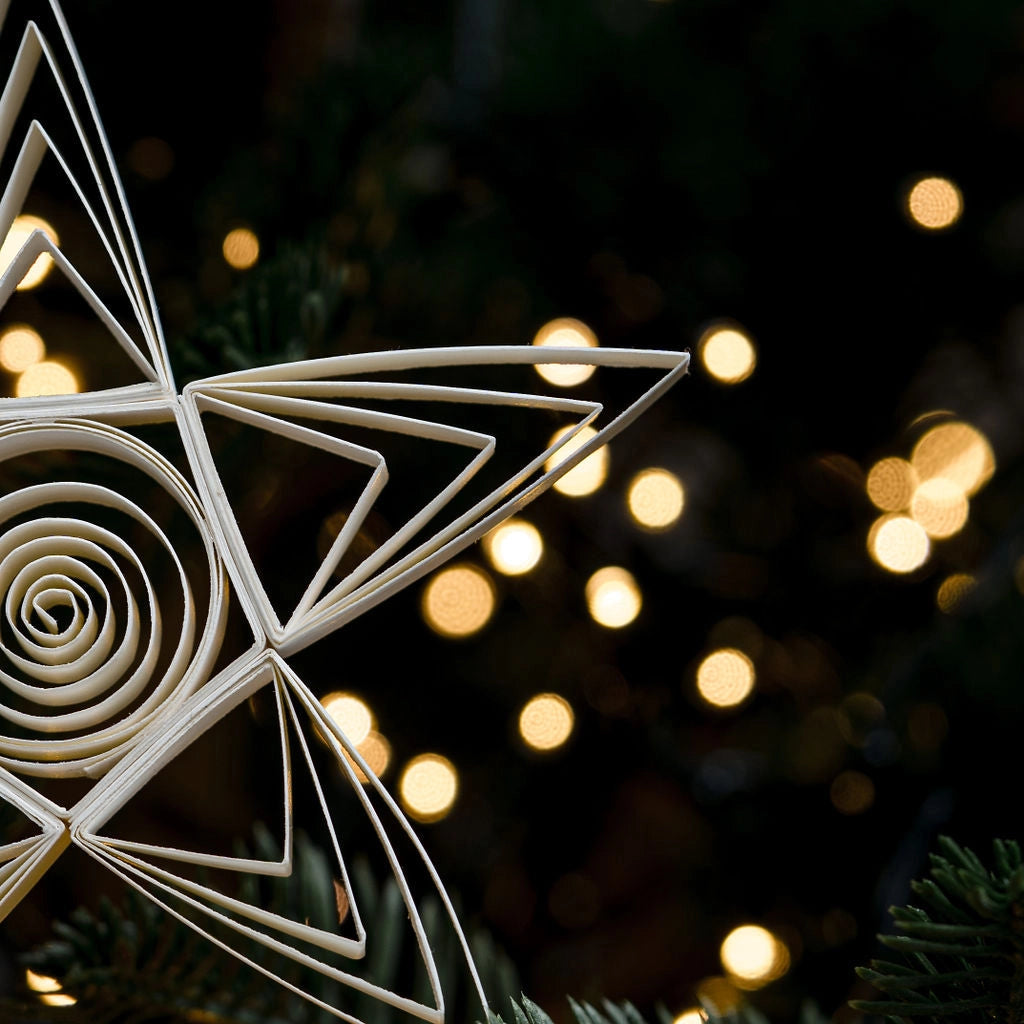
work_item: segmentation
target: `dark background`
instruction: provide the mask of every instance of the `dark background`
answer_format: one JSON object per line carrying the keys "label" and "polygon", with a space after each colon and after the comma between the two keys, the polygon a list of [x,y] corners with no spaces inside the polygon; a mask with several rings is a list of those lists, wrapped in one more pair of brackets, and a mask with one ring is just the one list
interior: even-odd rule
{"label": "dark background", "polygon": [[[1021,597],[1014,574],[1023,547],[1021,440],[1024,388],[1024,7],[1001,0],[728,3],[720,0],[476,0],[438,4],[331,1],[149,5],[87,0],[67,12],[123,177],[181,379],[224,368],[202,332],[245,279],[222,261],[220,239],[237,223],[253,227],[269,264],[291,244],[321,246],[346,282],[323,339],[296,353],[274,338],[255,361],[398,346],[527,342],[554,315],[584,319],[605,345],[689,349],[716,317],[734,318],[754,337],[760,360],[751,379],[729,388],[700,368],[612,446],[609,482],[589,499],[547,494],[529,512],[549,544],[537,575],[500,582],[500,614],[479,636],[455,644],[432,635],[418,616],[418,586],[294,660],[315,693],[352,688],[370,701],[395,752],[387,783],[403,760],[426,748],[446,753],[462,771],[463,793],[447,820],[421,830],[444,878],[519,964],[526,992],[553,1009],[565,993],[686,1007],[699,980],[717,972],[720,938],[737,923],[765,922],[789,942],[795,962],[788,976],[752,998],[781,1020],[807,995],[839,1017],[890,903],[901,901],[939,831],[976,845],[1020,834]],[[942,408],[982,429],[993,445],[998,472],[972,503],[969,526],[906,578],[885,573],[869,559],[864,541],[875,514],[864,492],[864,474],[878,457],[909,454],[918,415]],[[693,669],[733,616],[759,629],[757,694],[735,713],[712,715],[693,696]],[[657,463],[680,473],[688,492],[680,525],[658,536],[631,527],[622,494],[634,470]],[[514,738],[514,716],[526,697],[543,688],[561,691],[576,707],[577,730],[564,751],[529,757]],[[613,634],[588,620],[581,587],[595,567],[628,565],[644,591],[644,610],[634,625]],[[950,177],[964,192],[964,218],[944,234],[914,229],[902,210],[909,185],[932,172]],[[844,768],[867,773],[877,789],[871,809],[848,817],[831,805],[828,787]],[[954,616],[936,609],[936,587],[952,571],[974,573],[980,584]],[[136,143],[152,136],[166,141],[174,164],[157,175]],[[885,714],[858,717],[854,693],[879,699]]]}

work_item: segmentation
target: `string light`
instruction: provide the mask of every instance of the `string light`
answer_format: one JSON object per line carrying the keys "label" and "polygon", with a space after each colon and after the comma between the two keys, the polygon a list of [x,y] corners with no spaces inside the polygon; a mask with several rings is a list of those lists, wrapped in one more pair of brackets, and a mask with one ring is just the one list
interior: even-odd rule
{"label": "string light", "polygon": [[[34,231],[41,230],[55,246],[60,246],[59,238],[54,228],[45,220],[34,215],[22,214],[16,217],[0,249],[0,272],[5,272]],[[52,257],[47,253],[41,253],[33,263],[16,287],[18,291],[28,290],[36,287],[45,279],[53,265]]]}
{"label": "string light", "polygon": [[703,1012],[697,1008],[691,1008],[683,1011],[674,1018],[672,1024],[705,1024],[707,1018]]}
{"label": "string light", "polygon": [[873,465],[868,474],[866,485],[868,497],[878,509],[888,512],[899,512],[908,508],[918,485],[917,473],[912,464],[901,458],[888,456]]}
{"label": "string light", "polygon": [[911,461],[921,481],[940,476],[958,485],[967,497],[975,494],[991,477],[995,469],[994,453],[987,439],[979,430],[967,423],[956,421],[941,424],[930,429],[922,436],[913,449]]}
{"label": "string light", "polygon": [[23,372],[30,366],[43,360],[46,352],[45,342],[35,329],[25,324],[19,324],[8,328],[0,334],[0,367],[9,373],[16,374]]}
{"label": "string light", "polygon": [[[596,335],[584,322],[571,318],[558,318],[547,323],[538,331],[533,341],[533,345],[537,346],[593,348],[598,346]],[[595,369],[594,365],[551,363],[553,364],[536,364],[535,369],[549,383],[562,387],[570,387],[580,384],[591,377]]]}
{"label": "string light", "polygon": [[590,613],[594,620],[605,627],[615,629],[625,627],[637,617],[642,605],[642,596],[634,577],[625,568],[611,566],[600,569],[591,576],[585,587],[585,595]]}
{"label": "string light", "polygon": [[259,240],[254,232],[247,228],[242,227],[231,230],[225,237],[222,244],[222,251],[224,258],[229,265],[235,269],[243,270],[251,268],[258,261],[260,250]]}
{"label": "string light", "polygon": [[[607,446],[601,446],[566,473],[553,484],[555,490],[568,496],[578,497],[591,494],[602,485],[607,475],[608,467],[608,455]],[[565,442],[545,463],[545,471],[549,472],[557,466],[598,433],[593,427],[585,426],[570,439]],[[555,432],[549,441],[549,447],[553,446],[572,430],[572,427],[565,427]]]}
{"label": "string light", "polygon": [[901,574],[911,572],[923,565],[930,554],[929,536],[921,525],[907,516],[889,515],[878,518],[872,526],[868,536],[868,550],[872,557],[880,566],[888,571]]}
{"label": "string light", "polygon": [[358,747],[376,726],[375,719],[368,705],[357,696],[346,692],[334,692],[321,699],[321,703],[328,715],[352,744]]}
{"label": "string light", "polygon": [[697,688],[700,695],[707,703],[720,708],[735,707],[744,701],[753,691],[755,680],[755,671],[751,659],[741,651],[733,648],[724,648],[715,651],[705,657],[697,669]]}
{"label": "string light", "polygon": [[41,1002],[50,1006],[67,1006],[74,1005],[77,1001],[75,997],[61,992],[61,985],[57,979],[34,972],[26,968],[25,977],[27,987],[38,995]]}
{"label": "string light", "polygon": [[29,365],[19,376],[15,384],[15,395],[20,398],[29,397],[76,394],[80,389],[80,384],[75,374],[63,364],[54,360],[46,360]]}
{"label": "string light", "polygon": [[925,531],[930,537],[939,539],[951,537],[962,529],[968,518],[968,500],[962,488],[948,477],[938,476],[924,480],[915,490],[910,506],[911,516]]}
{"label": "string light", "polygon": [[740,383],[752,374],[756,365],[756,353],[753,343],[747,334],[735,327],[716,326],[706,331],[698,343],[698,350],[704,366],[713,377],[723,383],[730,384]]}
{"label": "string light", "polygon": [[740,988],[756,989],[782,976],[789,968],[790,958],[787,946],[768,930],[758,925],[748,924],[733,929],[722,942],[720,949],[720,958],[724,968]]}
{"label": "string light", "polygon": [[659,468],[651,468],[642,471],[634,477],[628,488],[627,501],[630,513],[637,524],[646,529],[653,531],[665,530],[674,524],[682,514],[685,500],[684,488],[679,478],[667,470]]}
{"label": "string light", "polygon": [[468,637],[478,632],[488,623],[495,609],[495,593],[490,579],[483,570],[469,564],[457,564],[438,572],[428,584],[423,593],[421,608],[424,619],[433,630],[443,636],[454,638]]}
{"label": "string light", "polygon": [[911,219],[920,226],[933,231],[948,228],[960,218],[963,208],[963,201],[960,191],[952,181],[941,177],[927,177],[916,182],[907,194],[906,205],[907,211]]}
{"label": "string light", "polygon": [[543,540],[539,531],[530,523],[523,519],[512,518],[488,533],[483,539],[484,552],[496,570],[506,575],[522,575],[533,569],[539,562],[544,550]]}
{"label": "string light", "polygon": [[519,719],[519,732],[525,743],[532,748],[539,751],[548,751],[556,749],[564,744],[572,733],[574,722],[574,716],[570,703],[559,695],[554,693],[541,693],[530,699],[520,712]]}
{"label": "string light", "polygon": [[943,580],[938,589],[936,596],[936,602],[939,609],[943,612],[948,614],[954,612],[975,587],[977,582],[973,575],[962,573],[955,573]]}
{"label": "string light", "polygon": [[402,802],[409,814],[420,822],[429,823],[441,820],[450,812],[458,792],[458,777],[455,767],[447,758],[435,753],[425,753],[413,758],[406,766],[399,781],[399,791]]}

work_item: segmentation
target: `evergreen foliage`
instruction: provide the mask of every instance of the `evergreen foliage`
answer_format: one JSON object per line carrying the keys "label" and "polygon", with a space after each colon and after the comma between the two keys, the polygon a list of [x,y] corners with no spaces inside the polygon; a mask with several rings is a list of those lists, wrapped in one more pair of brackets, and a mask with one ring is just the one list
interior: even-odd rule
{"label": "evergreen foliage", "polygon": [[939,841],[941,853],[932,855],[930,878],[913,882],[912,889],[922,905],[890,909],[897,927],[904,934],[880,936],[880,941],[897,955],[893,960],[874,960],[868,968],[858,968],[858,975],[883,992],[885,999],[852,1001],[852,1008],[898,1021],[939,1019],[945,1022],[1024,1021],[1024,866],[1016,842],[994,840],[994,867],[988,870],[974,853],[944,836]]}

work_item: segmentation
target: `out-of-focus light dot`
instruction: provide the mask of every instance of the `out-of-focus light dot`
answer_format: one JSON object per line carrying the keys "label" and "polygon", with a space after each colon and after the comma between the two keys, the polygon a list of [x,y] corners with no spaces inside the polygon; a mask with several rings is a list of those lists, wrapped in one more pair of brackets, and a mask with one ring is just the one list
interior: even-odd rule
{"label": "out-of-focus light dot", "polygon": [[26,968],[25,976],[27,988],[38,994],[42,1003],[51,1006],[67,1006],[74,1005],[77,1001],[74,997],[60,991],[61,986],[57,979],[34,972]]}
{"label": "out-of-focus light dot", "polygon": [[19,376],[15,384],[15,395],[20,398],[28,397],[75,394],[81,389],[78,380],[74,373],[60,362],[53,360],[45,360],[29,366]]}
{"label": "out-of-focus light dot", "polygon": [[[559,318],[546,323],[538,332],[533,341],[534,346],[587,348],[598,347],[598,341],[594,333],[584,322],[571,318]],[[595,369],[594,365],[551,363],[553,364],[535,364],[535,370],[548,382],[561,387],[571,387],[583,382],[591,377]]]}
{"label": "out-of-focus light dot", "polygon": [[[391,747],[386,738],[375,730],[371,730],[356,746],[358,752],[372,772],[379,778],[383,775],[389,765],[391,754]],[[368,777],[357,762],[344,750],[346,758],[353,769],[355,775],[359,782],[364,784],[369,781]]]}
{"label": "out-of-focus light dot", "polygon": [[672,1024],[705,1024],[707,1017],[699,1008],[691,1008],[683,1011],[674,1018]]}
{"label": "out-of-focus light dot", "polygon": [[866,811],[874,804],[875,790],[873,782],[867,775],[852,769],[840,773],[833,781],[830,788],[830,798],[833,805],[843,815],[856,815]]}
{"label": "out-of-focus light dot", "polygon": [[483,570],[468,564],[459,564],[438,572],[427,585],[423,593],[421,608],[424,619],[433,630],[443,636],[454,638],[468,637],[482,629],[490,619],[495,609],[495,593],[489,577]]}
{"label": "out-of-focus light dot", "polygon": [[751,659],[741,651],[731,648],[725,648],[713,652],[704,658],[697,670],[697,686],[699,694],[707,703],[720,708],[734,707],[743,702],[753,690],[755,681],[755,671]]}
{"label": "out-of-focus light dot", "polygon": [[939,230],[949,227],[960,218],[963,208],[963,203],[960,191],[952,181],[941,177],[927,177],[916,182],[909,192],[906,199],[907,211],[914,222],[928,230]]}
{"label": "out-of-focus light dot", "polygon": [[366,703],[353,694],[342,692],[334,692],[322,698],[321,703],[328,715],[350,742],[357,747],[365,740],[375,726],[374,716]]}
{"label": "out-of-focus light dot", "polygon": [[923,527],[930,537],[939,539],[951,537],[962,529],[967,521],[969,509],[968,500],[964,492],[956,482],[941,476],[924,480],[915,491],[910,506],[911,517]]}
{"label": "out-of-focus light dot", "polygon": [[642,605],[642,596],[634,577],[625,568],[611,566],[600,569],[591,576],[585,587],[585,595],[590,613],[594,620],[605,627],[615,629],[625,627],[637,617]]}
{"label": "out-of-focus light dot", "polygon": [[923,565],[930,553],[930,541],[924,528],[914,520],[906,516],[890,515],[876,520],[868,534],[868,550],[872,557],[882,568],[894,573],[909,573]]}
{"label": "out-of-focus light dot", "polygon": [[960,604],[976,586],[976,578],[970,574],[962,573],[952,574],[942,581],[936,595],[936,602],[939,609],[943,612],[948,614],[954,612]]}
{"label": "out-of-focus light dot", "polygon": [[685,498],[684,488],[677,476],[665,469],[651,468],[640,472],[629,485],[627,497],[629,511],[636,522],[646,529],[654,531],[667,529],[678,520],[683,510]]}
{"label": "out-of-focus light dot", "polygon": [[995,469],[994,455],[987,439],[978,429],[964,422],[949,422],[933,427],[922,436],[913,449],[911,460],[921,481],[936,477],[943,477],[954,482],[969,496],[977,492],[991,477]]}
{"label": "out-of-focus light dot", "polygon": [[413,758],[405,767],[399,783],[399,792],[403,805],[410,815],[420,822],[428,823],[440,820],[448,814],[455,800],[458,790],[458,777],[455,767],[447,758],[435,753],[426,753]]}
{"label": "out-of-focus light dot", "polygon": [[696,994],[701,1003],[711,1008],[716,1015],[725,1016],[740,1007],[744,998],[734,983],[724,976],[713,976],[702,979],[697,985],[695,989]]}
{"label": "out-of-focus light dot", "polygon": [[909,462],[897,457],[889,457],[881,460],[873,465],[867,477],[866,488],[868,496],[874,505],[882,511],[893,512],[903,511],[908,508],[918,483],[917,473]]}
{"label": "out-of-focus light dot", "polygon": [[538,563],[543,553],[543,540],[539,531],[530,523],[524,520],[512,518],[488,533],[483,540],[483,546],[489,560],[496,570],[506,575],[522,575],[533,569]]}
{"label": "out-of-focus light dot", "polygon": [[0,337],[0,367],[9,373],[21,373],[30,366],[43,360],[46,350],[44,340],[34,329],[27,325],[17,325],[4,330]]}
{"label": "out-of-focus light dot", "polygon": [[225,237],[222,244],[222,252],[225,260],[231,267],[241,270],[249,269],[256,263],[259,257],[260,248],[257,236],[249,228],[236,228],[229,232]]}
{"label": "out-of-focus light dot", "polygon": [[[59,238],[54,228],[42,218],[26,214],[22,214],[16,217],[0,249],[0,273],[5,272],[34,230],[42,230],[56,246],[60,245]],[[53,265],[52,257],[46,253],[41,253],[15,288],[20,291],[34,288],[44,280]]]}
{"label": "out-of-focus light dot", "polygon": [[[552,484],[555,490],[568,496],[578,497],[591,494],[602,485],[607,475],[608,467],[608,455],[607,446],[601,446],[594,451]],[[547,459],[544,471],[549,472],[561,463],[585,443],[595,436],[597,432],[593,427],[585,426]],[[549,447],[555,444],[571,431],[573,427],[565,427],[555,432],[549,441]]]}
{"label": "out-of-focus light dot", "polygon": [[743,988],[758,988],[782,976],[789,969],[789,950],[775,935],[761,926],[749,924],[735,928],[727,935],[720,948],[720,958],[723,966],[736,984]]}
{"label": "out-of-focus light dot", "polygon": [[748,378],[752,373],[756,364],[756,353],[753,343],[745,333],[733,327],[714,327],[705,332],[698,344],[701,359],[708,372],[716,379],[727,384],[736,384]]}
{"label": "out-of-focus light dot", "polygon": [[568,739],[572,732],[574,724],[574,716],[571,706],[567,700],[555,693],[541,693],[530,699],[522,709],[519,716],[519,731],[522,738],[527,745],[536,750],[545,751],[553,750],[563,745]]}

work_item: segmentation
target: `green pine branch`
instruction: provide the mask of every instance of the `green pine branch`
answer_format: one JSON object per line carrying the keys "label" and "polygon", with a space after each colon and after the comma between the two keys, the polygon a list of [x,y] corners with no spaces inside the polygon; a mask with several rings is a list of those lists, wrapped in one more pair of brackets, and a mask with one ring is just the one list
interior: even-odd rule
{"label": "green pine branch", "polygon": [[896,955],[893,960],[876,960],[856,972],[881,992],[885,998],[851,1001],[852,1008],[898,1021],[929,1020],[952,1024],[998,1020],[1010,1024],[1024,1023],[1024,864],[1016,842],[996,840],[993,845],[993,867],[988,870],[975,854],[943,836],[939,841],[940,853],[932,856],[930,876],[911,885],[922,906],[890,909],[900,934],[879,936],[881,942]]}

